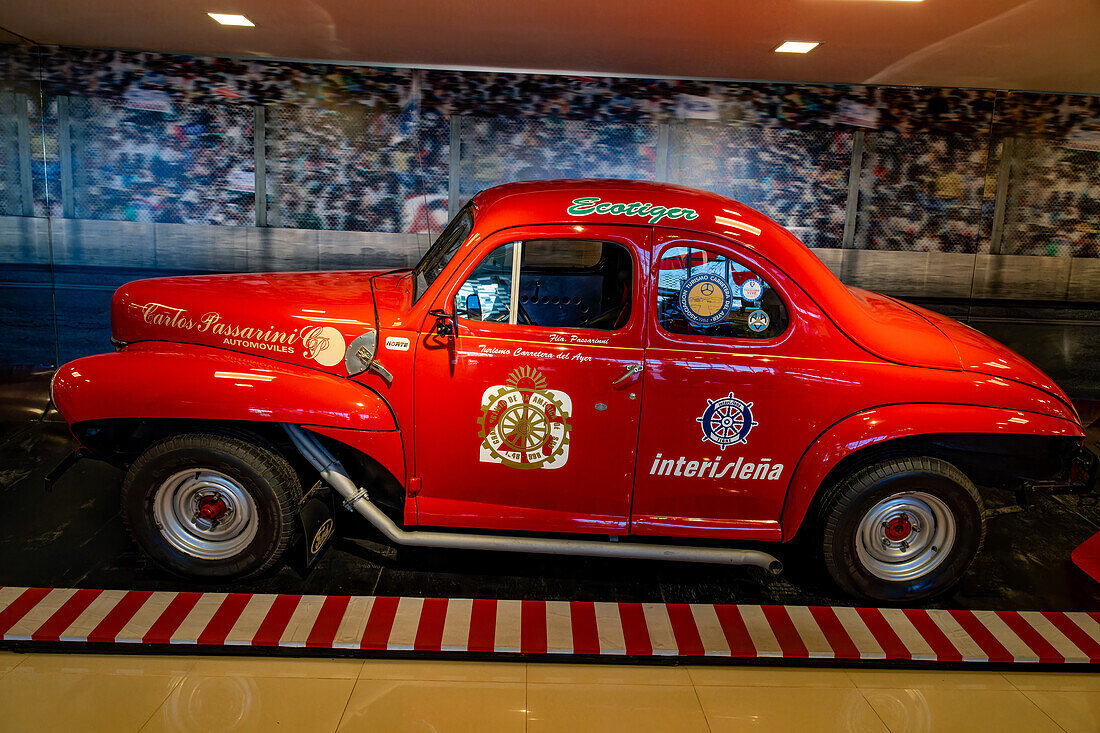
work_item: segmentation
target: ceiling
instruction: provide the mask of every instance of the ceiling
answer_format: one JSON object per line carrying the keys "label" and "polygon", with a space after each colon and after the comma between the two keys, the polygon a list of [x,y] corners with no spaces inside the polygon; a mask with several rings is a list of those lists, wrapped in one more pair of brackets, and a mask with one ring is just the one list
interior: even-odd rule
{"label": "ceiling", "polygon": [[[1100,93],[1100,0],[924,0],[918,3],[883,0],[699,0],[675,3],[664,0],[461,0],[171,0],[5,0],[0,6],[0,26],[37,43],[207,54],[458,68],[534,70],[725,79],[950,86]],[[256,28],[222,27],[206,16],[206,12],[245,13]],[[782,40],[821,41],[822,45],[807,55],[771,53]]]}

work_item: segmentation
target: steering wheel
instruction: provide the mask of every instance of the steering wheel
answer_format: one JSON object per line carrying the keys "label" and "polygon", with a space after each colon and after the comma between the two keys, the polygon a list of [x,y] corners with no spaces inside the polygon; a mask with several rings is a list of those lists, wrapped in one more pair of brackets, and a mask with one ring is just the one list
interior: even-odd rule
{"label": "steering wheel", "polygon": [[624,304],[619,304],[587,319],[573,326],[575,328],[581,328],[602,322],[610,316],[622,311],[624,307]]}
{"label": "steering wheel", "polygon": [[[525,325],[535,325],[527,313],[522,304],[517,303],[518,311],[517,309],[518,320]],[[503,290],[510,291],[510,284],[505,282],[503,278],[495,276],[492,279],[493,284],[497,286],[498,291]],[[486,322],[503,323],[508,322],[509,312],[505,311],[494,317],[485,319]]]}
{"label": "steering wheel", "polygon": [[[521,304],[519,304],[517,313],[519,321],[525,325],[534,325],[526,311]],[[506,310],[496,317],[488,319],[490,322],[501,323],[507,322],[509,314]]]}
{"label": "steering wheel", "polygon": [[518,308],[517,315],[518,313],[518,319],[525,325],[534,325],[532,321],[524,308],[522,304],[517,304]]}

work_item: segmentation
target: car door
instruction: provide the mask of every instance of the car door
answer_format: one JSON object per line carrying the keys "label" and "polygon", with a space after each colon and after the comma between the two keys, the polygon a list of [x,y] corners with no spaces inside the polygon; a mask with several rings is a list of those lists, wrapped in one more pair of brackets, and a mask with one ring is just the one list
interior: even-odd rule
{"label": "car door", "polygon": [[628,527],[640,411],[645,299],[634,294],[646,292],[650,228],[602,226],[548,226],[529,229],[509,229],[486,238],[432,303],[434,309],[455,314],[455,336],[438,335],[428,319],[416,351],[414,413],[414,469],[421,482],[415,508],[420,525],[530,531],[626,534]]}
{"label": "car door", "polygon": [[645,384],[631,533],[777,540],[781,538],[779,519],[790,478],[804,450],[821,429],[818,417],[827,413],[831,399],[828,380],[844,379],[830,359],[811,354],[815,330],[824,328],[822,315],[795,284],[754,251],[714,236],[656,229],[652,254],[651,277],[654,283],[647,325]]}

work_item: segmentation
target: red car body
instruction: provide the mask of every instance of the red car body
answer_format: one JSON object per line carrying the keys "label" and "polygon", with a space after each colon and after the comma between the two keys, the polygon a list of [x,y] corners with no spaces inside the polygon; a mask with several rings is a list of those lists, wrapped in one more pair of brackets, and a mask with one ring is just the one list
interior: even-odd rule
{"label": "red car body", "polygon": [[[783,541],[793,538],[832,471],[862,452],[911,440],[932,441],[1001,481],[1044,478],[1060,470],[1085,433],[1064,391],[1030,363],[997,342],[944,316],[881,295],[846,287],[803,243],[765,216],[719,195],[668,185],[618,181],[554,181],[505,185],[481,193],[472,200],[473,229],[428,288],[418,293],[410,270],[196,276],[138,281],[118,289],[111,309],[116,352],[79,359],[60,368],[53,383],[53,401],[80,441],[101,455],[126,462],[125,432],[108,428],[145,421],[224,421],[254,424],[297,423],[357,451],[385,469],[404,525],[505,531]],[[438,325],[451,316],[459,288],[487,252],[508,241],[595,239],[624,246],[633,260],[630,317],[615,329],[598,331],[456,319],[453,337]],[[668,332],[656,320],[659,261],[670,247],[705,247],[762,276],[783,301],[790,324],[775,338],[720,340]],[[526,378],[545,391],[554,454],[486,461],[485,420],[494,419],[493,390]],[[699,422],[712,403],[735,398],[751,408],[751,435],[731,445],[715,445]],[[346,347],[371,329],[378,332],[376,358],[393,380],[370,371],[348,376]]]}

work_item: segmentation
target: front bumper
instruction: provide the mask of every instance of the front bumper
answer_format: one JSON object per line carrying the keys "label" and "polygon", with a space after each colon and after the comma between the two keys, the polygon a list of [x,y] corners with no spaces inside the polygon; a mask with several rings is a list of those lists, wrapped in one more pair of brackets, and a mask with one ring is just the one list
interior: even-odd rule
{"label": "front bumper", "polygon": [[1068,467],[1058,479],[1047,481],[1027,481],[1017,491],[1017,502],[1026,510],[1032,507],[1036,498],[1040,496],[1072,495],[1077,497],[1079,505],[1095,505],[1100,497],[1098,490],[1098,480],[1100,480],[1100,457],[1084,441],[1070,458]]}

